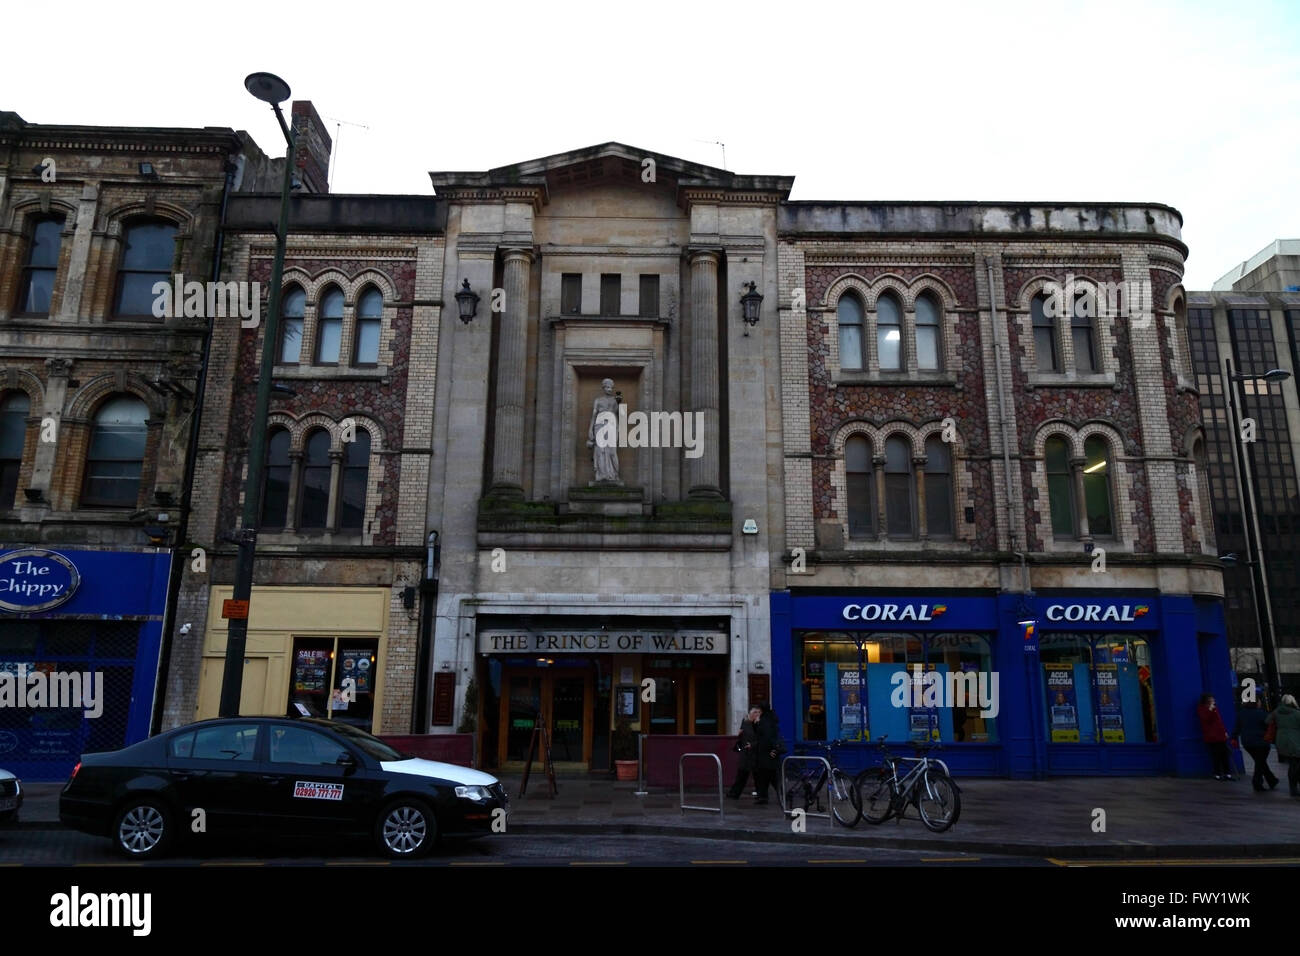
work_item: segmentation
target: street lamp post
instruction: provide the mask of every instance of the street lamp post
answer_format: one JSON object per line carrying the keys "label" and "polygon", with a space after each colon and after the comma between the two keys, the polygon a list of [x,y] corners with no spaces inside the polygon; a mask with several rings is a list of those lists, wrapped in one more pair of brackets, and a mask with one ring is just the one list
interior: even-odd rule
{"label": "street lamp post", "polygon": [[1231,357],[1225,355],[1222,372],[1222,386],[1229,427],[1235,476],[1239,501],[1243,509],[1243,526],[1247,556],[1246,564],[1250,570],[1252,595],[1256,610],[1262,651],[1264,674],[1271,700],[1275,702],[1280,691],[1278,663],[1262,537],[1260,532],[1250,455],[1239,451],[1238,443],[1241,439],[1241,409],[1244,404],[1244,391],[1238,394],[1237,387],[1246,381],[1280,381],[1290,377],[1290,373],[1281,369],[1273,369],[1263,375],[1234,373]]}
{"label": "street lamp post", "polygon": [[265,327],[255,405],[249,438],[248,463],[233,593],[235,610],[228,622],[227,646],[219,709],[220,717],[239,717],[244,660],[248,627],[247,616],[253,581],[257,527],[259,521],[265,457],[265,435],[272,385],[272,377],[280,317],[282,276],[286,249],[289,207],[296,140],[292,129],[285,120],[279,105],[290,97],[290,87],[282,80],[270,73],[253,73],[246,78],[245,87],[254,96],[272,106],[287,143],[275,253],[271,277],[270,299]]}

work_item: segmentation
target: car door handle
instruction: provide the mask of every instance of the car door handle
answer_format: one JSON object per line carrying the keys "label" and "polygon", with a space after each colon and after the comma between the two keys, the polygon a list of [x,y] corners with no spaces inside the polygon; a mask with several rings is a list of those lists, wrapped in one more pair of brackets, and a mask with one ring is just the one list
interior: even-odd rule
{"label": "car door handle", "polygon": [[262,774],[261,779],[264,783],[273,784],[281,782],[286,778],[282,775],[270,774]]}
{"label": "car door handle", "polygon": [[198,771],[178,769],[174,769],[170,772],[173,776],[181,778],[186,778],[194,776],[198,773]]}

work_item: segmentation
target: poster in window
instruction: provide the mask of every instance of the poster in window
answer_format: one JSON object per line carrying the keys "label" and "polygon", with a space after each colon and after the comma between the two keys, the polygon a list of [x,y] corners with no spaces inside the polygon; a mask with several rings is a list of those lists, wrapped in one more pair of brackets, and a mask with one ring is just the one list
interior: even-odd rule
{"label": "poster in window", "polygon": [[1103,742],[1124,742],[1125,738],[1120,698],[1117,665],[1113,664],[1097,664],[1096,669],[1096,678],[1099,702],[1098,707]]}
{"label": "poster in window", "polygon": [[371,658],[371,651],[367,648],[341,649],[340,654],[341,665],[339,672],[340,687],[342,681],[350,678],[355,681],[354,689],[357,694],[368,693],[372,691],[373,668]]}
{"label": "poster in window", "polygon": [[1063,664],[1043,663],[1046,675],[1050,734],[1051,742],[1080,742],[1077,705],[1072,664]]}
{"label": "poster in window", "polygon": [[299,648],[296,654],[294,669],[294,690],[302,692],[324,692],[328,681],[330,654],[329,650],[316,650]]}
{"label": "poster in window", "polygon": [[620,686],[616,690],[616,717],[634,717],[636,713],[636,685]]}
{"label": "poster in window", "polygon": [[839,672],[839,692],[841,704],[840,713],[840,739],[851,741],[867,739],[863,722],[864,709],[861,694],[860,674],[856,669],[850,670],[846,669]]}

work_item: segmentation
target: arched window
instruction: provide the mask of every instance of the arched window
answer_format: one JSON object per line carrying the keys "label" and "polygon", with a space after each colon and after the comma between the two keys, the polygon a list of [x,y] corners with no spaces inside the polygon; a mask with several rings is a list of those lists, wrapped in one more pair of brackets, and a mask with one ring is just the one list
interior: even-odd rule
{"label": "arched window", "polygon": [[1070,471],[1070,448],[1066,439],[1060,435],[1047,438],[1044,448],[1052,531],[1055,536],[1074,536],[1076,531],[1073,481]]}
{"label": "arched window", "polygon": [[912,473],[911,444],[899,436],[888,438],[885,444],[885,504],[887,533],[892,537],[915,537],[915,480]]}
{"label": "arched window", "polygon": [[26,437],[27,419],[30,413],[30,400],[26,393],[16,391],[6,394],[0,402],[0,511],[14,508]]}
{"label": "arched window", "polygon": [[360,366],[373,366],[378,365],[383,302],[381,293],[373,286],[367,288],[358,299],[355,342],[353,353],[353,364]]}
{"label": "arched window", "polygon": [[368,432],[359,428],[355,434],[355,440],[344,444],[344,454],[340,506],[340,528],[347,530],[362,530],[364,521],[371,442]]}
{"label": "arched window", "polygon": [[36,220],[32,226],[26,261],[22,274],[17,309],[17,313],[32,315],[49,315],[60,252],[61,237],[64,221],[63,217],[43,217]]}
{"label": "arched window", "polygon": [[320,300],[318,315],[317,345],[315,356],[315,364],[325,365],[338,364],[341,344],[344,295],[338,288],[331,286],[325,291]]}
{"label": "arched window", "polygon": [[1047,315],[1045,305],[1048,296],[1040,294],[1031,300],[1031,313],[1036,367],[1039,372],[1052,372],[1060,370],[1053,318]]}
{"label": "arched window", "polygon": [[1071,333],[1075,367],[1078,372],[1093,372],[1097,370],[1094,330],[1092,315],[1097,311],[1090,306],[1095,299],[1092,292],[1077,295],[1074,301],[1071,323]]}
{"label": "arched window", "polygon": [[877,322],[877,345],[880,370],[897,370],[901,368],[901,346],[902,312],[898,302],[891,294],[883,294],[876,302]]}
{"label": "arched window", "polygon": [[1113,528],[1108,459],[1109,449],[1107,440],[1095,435],[1086,440],[1084,446],[1085,461],[1083,471],[1084,499],[1090,534],[1095,537],[1111,537],[1114,532]]}
{"label": "arched window", "polygon": [[865,538],[873,535],[875,528],[875,484],[872,469],[872,451],[870,442],[863,436],[852,436],[845,443],[846,486],[849,533],[849,538]]}
{"label": "arched window", "polygon": [[924,473],[927,537],[953,536],[952,462],[949,445],[937,437],[932,437],[926,441],[926,460]]}
{"label": "arched window", "polygon": [[95,415],[87,452],[82,499],[82,505],[113,507],[135,507],[138,498],[146,445],[148,409],[143,401],[131,395],[118,395],[103,403]]}
{"label": "arched window", "polygon": [[305,292],[298,285],[293,285],[284,290],[282,297],[281,307],[280,340],[277,361],[282,364],[296,364],[300,361],[304,320]]}
{"label": "arched window", "polygon": [[172,271],[175,249],[176,224],[154,220],[141,220],[128,225],[125,230],[122,256],[118,274],[114,313],[123,317],[153,317],[154,286],[158,281],[172,282]]}
{"label": "arched window", "polygon": [[915,301],[917,366],[919,370],[939,370],[942,366],[940,310],[937,302],[930,293],[923,293]]}
{"label": "arched window", "polygon": [[330,462],[330,434],[322,429],[317,429],[308,436],[304,449],[301,484],[299,529],[324,529],[327,523],[329,502],[331,469]]}
{"label": "arched window", "polygon": [[847,293],[841,297],[837,306],[837,323],[839,331],[839,356],[840,368],[857,370],[865,367],[863,346],[864,312],[861,302],[855,293]]}
{"label": "arched window", "polygon": [[272,430],[268,439],[265,470],[265,484],[262,503],[261,525],[267,528],[284,528],[288,510],[291,472],[290,451],[290,432],[282,426]]}

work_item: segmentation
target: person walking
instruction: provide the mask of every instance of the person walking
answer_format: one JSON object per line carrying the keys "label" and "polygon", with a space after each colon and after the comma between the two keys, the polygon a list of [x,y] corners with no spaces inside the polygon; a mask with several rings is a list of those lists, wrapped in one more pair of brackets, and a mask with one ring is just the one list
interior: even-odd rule
{"label": "person walking", "polygon": [[1213,695],[1204,692],[1199,699],[1197,714],[1201,727],[1203,740],[1207,746],[1213,763],[1215,780],[1233,780],[1227,743],[1228,735]]}
{"label": "person walking", "polygon": [[779,737],[778,719],[774,711],[765,703],[759,706],[760,715],[756,725],[756,740],[754,750],[754,778],[758,794],[755,805],[765,805],[769,803],[768,793],[769,787],[776,788],[779,763],[778,745]]}
{"label": "person walking", "polygon": [[1267,764],[1272,745],[1265,739],[1268,715],[1259,707],[1258,701],[1245,701],[1238,712],[1232,735],[1233,739],[1239,741],[1242,748],[1252,757],[1254,764],[1252,783],[1253,789],[1259,793],[1266,789],[1275,789],[1279,781]]}
{"label": "person walking", "polygon": [[739,752],[740,756],[737,772],[733,785],[728,791],[728,796],[735,800],[740,798],[752,773],[756,776],[754,763],[755,759],[754,747],[757,741],[757,724],[761,714],[759,707],[751,707],[746,717],[742,721],[734,749]]}
{"label": "person walking", "polygon": [[1276,743],[1279,756],[1288,766],[1288,782],[1291,796],[1300,798],[1300,708],[1295,697],[1290,694],[1282,695],[1278,708],[1268,715],[1267,723],[1276,726]]}

